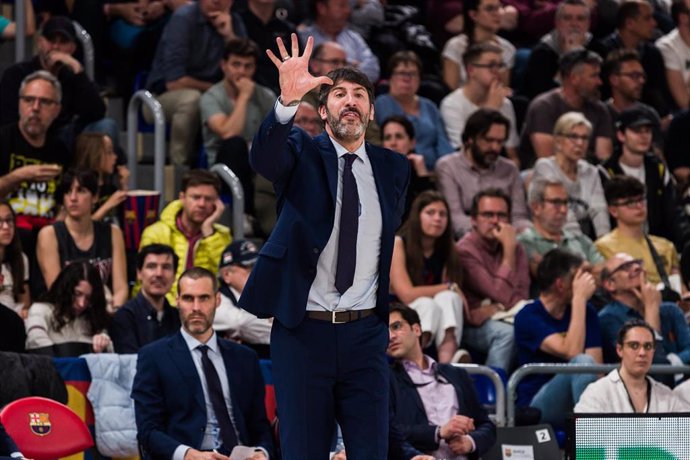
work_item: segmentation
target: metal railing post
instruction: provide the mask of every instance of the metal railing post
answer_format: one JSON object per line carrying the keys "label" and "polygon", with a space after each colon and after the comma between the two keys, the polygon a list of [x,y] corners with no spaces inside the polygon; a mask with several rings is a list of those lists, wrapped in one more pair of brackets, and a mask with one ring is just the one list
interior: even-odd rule
{"label": "metal railing post", "polygon": [[[164,173],[166,148],[165,133],[165,118],[161,104],[148,90],[140,90],[135,92],[129,102],[127,112],[127,145],[128,167],[130,172],[129,183],[130,189],[137,188],[137,160],[136,143],[138,112],[141,105],[144,104],[151,110],[154,120],[154,189],[160,193],[162,198],[164,195]],[[163,199],[160,199],[161,207],[163,206]]]}
{"label": "metal railing post", "polygon": [[79,40],[82,45],[84,56],[84,70],[91,81],[94,81],[95,75],[95,53],[92,39],[89,33],[76,21],[72,21],[75,29],[77,39]]}
{"label": "metal railing post", "polygon": [[20,62],[24,61],[26,52],[26,39],[25,35],[26,31],[26,14],[24,0],[15,0],[14,7],[15,35],[15,62]]}
{"label": "metal railing post", "polygon": [[492,381],[496,392],[496,426],[506,426],[506,390],[502,378],[495,370],[488,366],[473,364],[453,364],[453,366],[461,368],[468,372],[470,374],[478,374],[486,376]]}
{"label": "metal railing post", "polygon": [[227,184],[230,189],[233,198],[232,207],[232,218],[233,240],[244,239],[244,193],[243,188],[239,179],[233,171],[226,165],[217,163],[209,169],[218,174],[223,181]]}
{"label": "metal railing post", "polygon": [[[565,374],[588,373],[607,373],[619,366],[616,364],[596,364],[564,363],[530,363],[522,366],[515,370],[508,381],[507,396],[507,422],[508,426],[515,426],[515,401],[517,393],[517,387],[520,381],[528,375],[535,374],[557,374],[561,373]],[[667,365],[652,365],[649,371],[650,374],[674,374],[679,373],[690,374],[690,366],[685,365],[681,366]]]}

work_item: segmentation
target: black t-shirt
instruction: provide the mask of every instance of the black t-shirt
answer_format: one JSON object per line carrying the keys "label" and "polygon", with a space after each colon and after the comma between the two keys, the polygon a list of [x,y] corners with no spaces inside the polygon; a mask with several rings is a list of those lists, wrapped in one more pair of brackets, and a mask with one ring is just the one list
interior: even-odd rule
{"label": "black t-shirt", "polygon": [[[17,123],[13,123],[0,128],[0,175],[5,175],[21,166],[47,164],[58,164],[65,169],[71,165],[71,156],[67,148],[58,139],[47,139],[44,146],[37,148],[28,143],[19,130]],[[60,179],[59,176],[51,180],[43,182],[24,182],[8,196],[11,205],[17,215],[17,227],[27,229],[40,228],[52,222],[56,213],[55,191]]]}

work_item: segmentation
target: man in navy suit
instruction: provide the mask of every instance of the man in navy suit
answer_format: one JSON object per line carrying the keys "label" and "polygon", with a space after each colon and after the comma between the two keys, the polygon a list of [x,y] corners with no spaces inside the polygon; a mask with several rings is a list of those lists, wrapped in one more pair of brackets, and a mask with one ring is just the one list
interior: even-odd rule
{"label": "man in navy suit", "polygon": [[[385,460],[388,449],[388,372],[386,360],[389,274],[394,234],[400,223],[410,171],[405,156],[364,143],[367,124],[374,118],[373,89],[366,75],[352,68],[337,69],[326,76],[314,77],[307,71],[314,40],[309,38],[301,57],[297,38],[293,33],[290,54],[281,39],[277,39],[280,58],[267,51],[279,72],[281,95],[253,140],[250,161],[256,171],[273,183],[277,198],[278,218],[269,240],[265,243],[240,300],[240,306],[260,317],[275,317],[270,341],[280,426],[281,446],[284,460],[320,460],[327,457],[336,418],[341,427],[349,459]],[[325,133],[314,138],[292,124],[301,97],[321,83],[319,115],[325,122]]]}
{"label": "man in navy suit", "polygon": [[396,304],[391,307],[389,322],[390,338],[388,353],[395,361],[391,367],[391,403],[394,420],[409,443],[418,450],[432,455],[437,458],[454,458],[462,456],[477,458],[489,450],[496,440],[496,429],[478,400],[472,381],[465,370],[450,365],[437,363],[430,357],[423,354],[420,342],[421,332],[420,320],[417,312],[405,305]]}
{"label": "man in navy suit", "polygon": [[216,277],[206,269],[194,267],[180,275],[177,300],[182,326],[180,332],[147,345],[140,350],[132,392],[134,403],[139,442],[146,458],[170,460],[225,460],[236,445],[251,446],[251,454],[232,460],[267,460],[273,449],[270,429],[264,406],[264,384],[255,352],[243,346],[218,338],[212,328],[213,318],[220,301]]}

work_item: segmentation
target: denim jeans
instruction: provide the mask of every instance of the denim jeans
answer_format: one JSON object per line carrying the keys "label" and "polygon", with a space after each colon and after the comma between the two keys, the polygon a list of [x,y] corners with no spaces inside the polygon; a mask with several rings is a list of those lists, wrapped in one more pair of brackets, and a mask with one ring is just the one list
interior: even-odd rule
{"label": "denim jeans", "polygon": [[497,321],[489,319],[485,323],[478,327],[473,327],[465,324],[463,335],[463,341],[473,348],[487,354],[486,365],[500,368],[505,370],[508,375],[514,366],[515,360],[514,326],[502,321]]}
{"label": "denim jeans", "polygon": [[[566,414],[572,412],[575,404],[579,399],[586,387],[597,379],[597,374],[556,374],[553,378],[541,387],[532,400],[530,406],[540,409],[542,414],[541,419],[541,423],[550,423],[554,428],[563,429],[565,426]],[[596,364],[591,356],[586,354],[579,354],[570,360],[569,363],[590,364]]]}

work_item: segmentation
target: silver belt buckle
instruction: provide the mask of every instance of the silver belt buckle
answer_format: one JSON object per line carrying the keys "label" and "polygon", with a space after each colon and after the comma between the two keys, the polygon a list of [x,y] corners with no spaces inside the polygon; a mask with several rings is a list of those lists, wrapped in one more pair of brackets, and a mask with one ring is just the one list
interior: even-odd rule
{"label": "silver belt buckle", "polygon": [[336,318],[337,311],[333,310],[332,312],[332,316],[331,320],[332,324],[342,324],[348,322],[346,321],[337,321]]}

